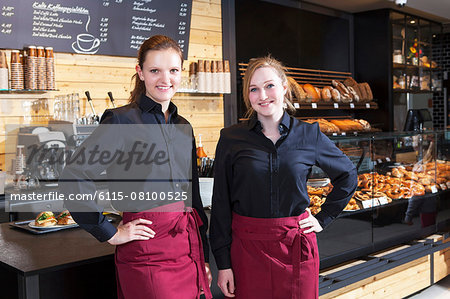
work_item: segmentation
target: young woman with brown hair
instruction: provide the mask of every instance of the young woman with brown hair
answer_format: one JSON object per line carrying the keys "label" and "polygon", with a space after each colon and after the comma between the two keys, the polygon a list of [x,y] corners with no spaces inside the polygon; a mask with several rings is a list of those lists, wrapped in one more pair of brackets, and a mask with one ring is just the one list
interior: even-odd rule
{"label": "young woman with brown hair", "polygon": [[[117,246],[115,257],[119,298],[165,299],[170,298],[198,298],[202,292],[206,298],[212,298],[209,287],[212,278],[209,270],[208,257],[208,243],[206,238],[207,220],[199,194],[198,177],[196,165],[195,140],[189,134],[188,143],[192,142],[192,154],[188,153],[186,158],[192,160],[184,165],[191,165],[191,169],[184,169],[187,173],[191,172],[192,185],[192,208],[185,207],[183,202],[168,204],[137,212],[123,211],[123,219],[117,228],[108,222],[96,206],[92,206],[91,212],[70,211],[77,223],[100,241],[105,241]],[[122,136],[120,125],[156,124],[156,131],[167,125],[187,125],[192,130],[188,121],[179,115],[176,107],[171,101],[180,84],[183,60],[181,49],[176,42],[166,36],[156,35],[143,42],[138,53],[134,88],[131,94],[130,103],[122,107],[106,110],[102,117],[100,126],[105,125],[104,134],[94,132],[78,149],[87,152],[97,147],[103,149],[108,147],[119,148],[124,147],[124,140],[132,140],[138,136],[147,136],[145,132],[137,132],[131,136]],[[105,169],[109,178],[121,177],[122,167],[115,161],[105,166],[70,163],[64,170],[63,181],[83,180],[88,182],[83,185],[62,183],[65,193],[84,193],[95,190],[94,182]],[[154,186],[149,178],[139,177],[139,190],[153,190]],[[108,189],[120,192],[119,182],[112,180]],[[168,173],[174,169],[171,163],[165,169]],[[77,208],[77,203],[68,203],[69,207]],[[165,144],[172,141],[164,139]],[[176,160],[174,155],[171,161]]]}

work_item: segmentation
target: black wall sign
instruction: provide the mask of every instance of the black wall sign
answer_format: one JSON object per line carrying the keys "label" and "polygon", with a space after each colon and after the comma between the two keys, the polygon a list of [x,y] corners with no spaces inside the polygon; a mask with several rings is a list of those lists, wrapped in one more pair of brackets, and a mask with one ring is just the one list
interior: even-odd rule
{"label": "black wall sign", "polygon": [[96,54],[135,57],[139,47],[144,40],[153,35],[162,34],[169,36],[179,43],[186,59],[188,49],[192,4],[192,0],[45,0],[41,1],[27,0],[2,0],[0,4],[0,48],[21,49],[29,45],[52,46],[56,52],[66,52],[86,54]]}

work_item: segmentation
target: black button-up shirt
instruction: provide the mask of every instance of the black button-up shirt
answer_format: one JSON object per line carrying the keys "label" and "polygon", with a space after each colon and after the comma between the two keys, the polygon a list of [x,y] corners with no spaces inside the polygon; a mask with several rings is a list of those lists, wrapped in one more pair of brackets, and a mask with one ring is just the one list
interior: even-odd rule
{"label": "black button-up shirt", "polygon": [[[187,172],[192,181],[183,184],[192,186],[191,206],[196,209],[203,223],[199,229],[201,234],[206,261],[208,261],[209,245],[207,241],[206,234],[208,223],[202,204],[199,191],[198,174],[196,165],[197,161],[195,142],[189,122],[177,113],[177,107],[171,102],[168,107],[169,115],[167,124],[188,125],[188,144],[192,141],[192,154],[177,154],[176,150],[186,152],[186,148],[180,148],[176,146],[167,146],[166,142],[172,142],[166,138],[171,130],[167,126],[167,132],[164,132],[166,122],[161,105],[143,94],[138,101],[115,109],[109,109],[104,112],[101,120],[101,124],[77,150],[72,156],[76,157],[81,151],[88,153],[94,150],[98,152],[125,148],[137,140],[149,143],[158,142],[157,147],[164,148],[171,158],[167,159],[168,163],[158,167],[154,165],[133,165],[129,172],[125,172],[118,161],[111,161],[107,164],[101,163],[70,163],[65,167],[59,183],[61,191],[66,194],[94,194],[96,190],[95,181],[101,180],[100,174],[106,169],[108,178],[109,192],[120,192],[125,190],[140,191],[148,191],[154,189],[155,184],[148,183],[150,178],[161,178],[176,177],[178,171],[178,177],[182,177],[182,172]],[[86,202],[66,201],[67,208],[75,210],[71,214],[77,223],[100,241],[107,241],[117,232],[116,228],[103,217],[101,208],[96,205],[94,201]],[[145,126],[138,126],[142,124],[161,124],[161,141],[149,140],[145,131]],[[118,203],[119,210],[125,211],[128,204],[134,204],[129,201],[112,202],[116,208]],[[189,165],[192,169],[182,169],[173,164],[182,155],[184,160],[182,165]],[[173,190],[182,188],[183,182],[173,182]],[[84,209],[92,212],[79,212],[81,203]],[[131,132],[132,128],[142,128],[135,130]],[[160,136],[155,133],[150,136]],[[120,204],[125,208],[120,210]],[[129,174],[135,176],[129,178]],[[189,171],[193,172],[191,177]]]}
{"label": "black button-up shirt", "polygon": [[222,130],[216,151],[213,199],[210,236],[211,246],[219,269],[226,269],[231,267],[230,257],[232,212],[248,217],[267,218],[289,217],[302,214],[309,205],[306,182],[313,165],[317,165],[329,176],[334,187],[316,217],[323,228],[337,217],[346,206],[357,186],[357,171],[352,162],[320,130],[318,124],[311,124],[300,121],[284,113],[279,129],[281,137],[275,144],[263,134],[261,125],[255,114],[247,121]]}

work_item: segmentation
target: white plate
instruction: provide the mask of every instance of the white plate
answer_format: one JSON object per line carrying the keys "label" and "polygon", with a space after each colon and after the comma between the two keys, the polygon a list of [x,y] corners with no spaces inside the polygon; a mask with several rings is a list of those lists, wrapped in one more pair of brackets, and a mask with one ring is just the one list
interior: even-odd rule
{"label": "white plate", "polygon": [[78,224],[74,223],[76,224],[62,225],[57,225],[44,227],[35,225],[35,221],[31,221],[28,225],[30,227],[36,229],[46,230],[50,229],[54,229],[59,228],[57,229],[65,228],[78,227]]}

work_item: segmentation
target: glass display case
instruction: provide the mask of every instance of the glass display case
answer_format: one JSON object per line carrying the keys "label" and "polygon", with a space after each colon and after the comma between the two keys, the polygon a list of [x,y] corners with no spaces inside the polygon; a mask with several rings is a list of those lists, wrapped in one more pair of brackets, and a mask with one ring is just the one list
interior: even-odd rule
{"label": "glass display case", "polygon": [[[428,109],[431,115],[433,114],[433,106],[432,102],[433,92],[438,92],[442,90],[442,71],[433,52],[433,48],[439,44],[436,39],[439,38],[442,29],[440,25],[425,19],[395,11],[391,11],[389,15],[392,35],[392,84],[394,112],[394,126],[393,130],[398,131],[404,130],[401,126],[404,122],[406,118],[406,113],[411,109]],[[432,121],[427,128],[432,129]]]}
{"label": "glass display case", "polygon": [[424,92],[438,90],[441,86],[437,80],[432,81],[433,75],[435,78],[440,70],[437,63],[433,59],[432,47],[434,38],[440,33],[441,28],[430,21],[413,16],[404,14],[395,11],[391,11],[390,18],[392,26],[392,48],[393,78],[393,89],[397,92]]}
{"label": "glass display case", "polygon": [[[450,156],[449,152],[450,132],[426,131],[419,133],[382,133],[345,137],[330,137],[335,143],[354,163],[358,170],[358,189],[341,215],[322,232],[318,234],[319,249],[322,269],[348,260],[367,255],[379,250],[427,236],[445,228],[450,224]],[[308,185],[311,201],[311,210],[315,213],[320,212],[320,205],[326,201],[326,196],[332,188],[324,173],[319,169],[314,169]],[[323,182],[321,187],[318,182]]]}

